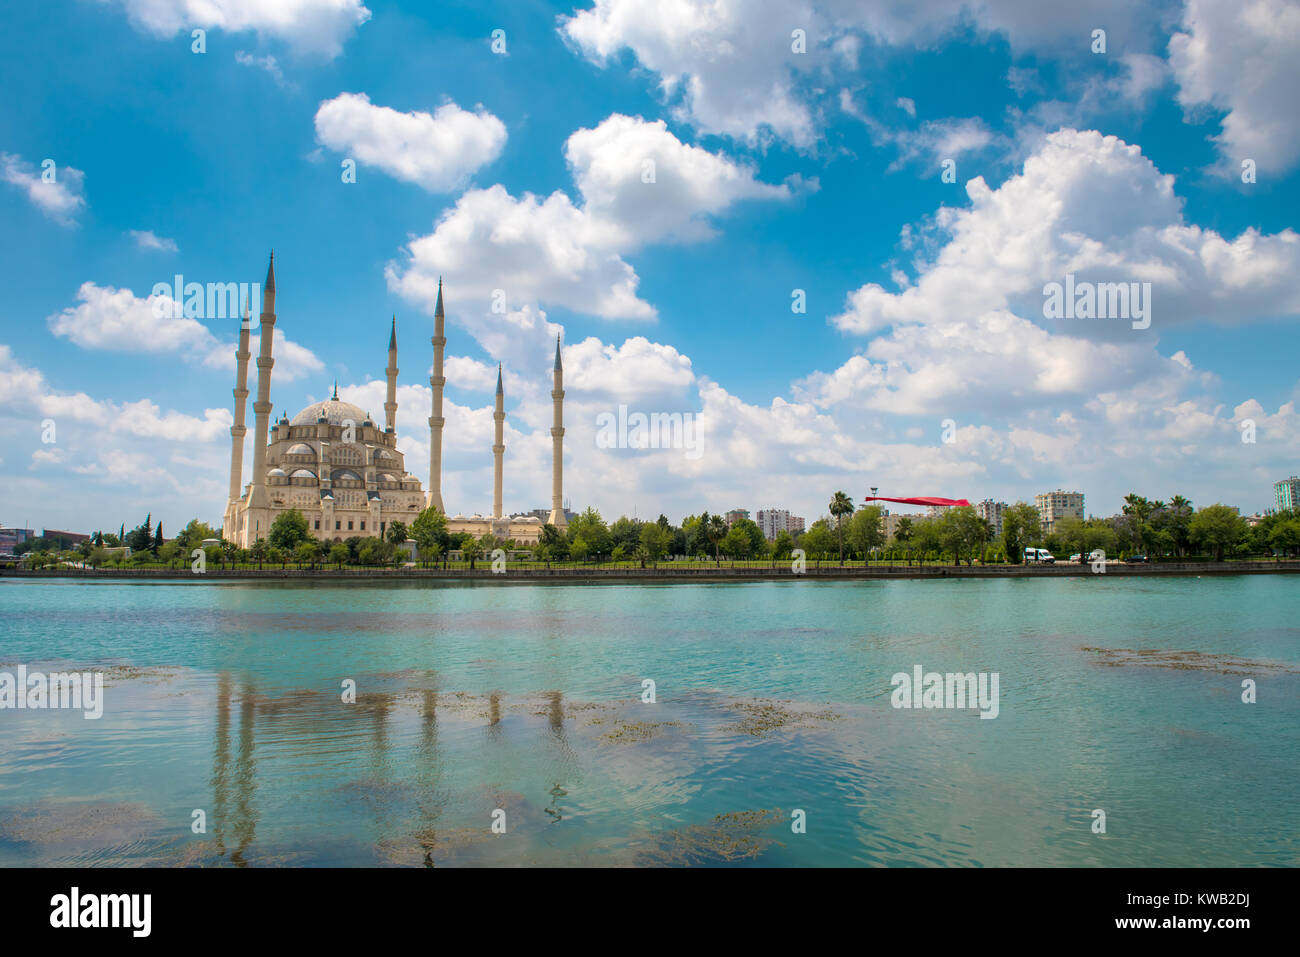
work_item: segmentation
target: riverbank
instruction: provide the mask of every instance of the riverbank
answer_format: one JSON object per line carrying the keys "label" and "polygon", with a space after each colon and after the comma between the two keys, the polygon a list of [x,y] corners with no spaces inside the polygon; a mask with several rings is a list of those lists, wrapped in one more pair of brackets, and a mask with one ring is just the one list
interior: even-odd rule
{"label": "riverbank", "polygon": [[1109,563],[1103,572],[1094,572],[1090,564],[957,566],[893,566],[847,567],[811,564],[797,575],[788,565],[760,566],[662,565],[644,568],[632,566],[582,567],[507,566],[503,572],[493,572],[489,561],[474,569],[464,568],[260,568],[222,569],[210,566],[202,575],[186,569],[0,569],[0,578],[48,578],[86,580],[166,580],[199,582],[212,580],[365,582],[428,580],[497,583],[555,583],[632,582],[653,583],[766,581],[798,579],[849,580],[972,578],[1022,578],[1184,576],[1300,573],[1300,560],[1280,561],[1184,562],[1141,564]]}

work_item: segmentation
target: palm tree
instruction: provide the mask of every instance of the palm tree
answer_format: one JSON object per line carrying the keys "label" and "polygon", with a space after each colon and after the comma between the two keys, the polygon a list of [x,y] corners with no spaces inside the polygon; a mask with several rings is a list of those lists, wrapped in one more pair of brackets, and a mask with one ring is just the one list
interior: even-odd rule
{"label": "palm tree", "polygon": [[842,491],[836,491],[829,505],[829,511],[837,520],[837,529],[839,537],[840,564],[843,565],[843,516],[852,514],[854,508],[851,498]]}
{"label": "palm tree", "polygon": [[725,519],[721,515],[715,514],[709,517],[705,532],[707,540],[712,544],[715,550],[715,564],[720,564],[719,547],[720,541],[726,536],[728,529]]}

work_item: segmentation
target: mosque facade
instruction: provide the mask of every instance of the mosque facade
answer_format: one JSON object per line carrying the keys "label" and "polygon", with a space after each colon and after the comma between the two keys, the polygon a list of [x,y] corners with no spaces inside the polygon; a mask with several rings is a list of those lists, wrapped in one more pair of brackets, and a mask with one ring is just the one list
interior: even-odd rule
{"label": "mosque facade", "polygon": [[[365,410],[339,399],[336,386],[332,398],[308,406],[290,419],[286,414],[271,422],[270,388],[276,315],[273,253],[263,289],[254,419],[253,458],[250,482],[242,486],[251,325],[247,311],[242,322],[236,353],[236,377],[229,494],[223,518],[223,536],[243,549],[266,537],[277,516],[294,508],[305,516],[312,536],[323,542],[384,535],[392,521],[400,521],[409,527],[424,507],[435,506],[446,515],[441,489],[445,329],[441,279],[434,315],[432,394],[429,483],[426,493],[418,477],[407,470],[403,453],[397,447],[396,427],[397,351],[395,317],[389,338],[384,428],[379,427]],[[502,516],[504,456],[504,392],[500,367],[494,406],[493,480],[493,515],[448,516],[448,533],[514,539],[520,548],[538,544],[544,523],[534,515]],[[563,373],[558,337],[553,371],[552,506],[547,522],[563,529],[567,523],[562,502],[563,406]]]}

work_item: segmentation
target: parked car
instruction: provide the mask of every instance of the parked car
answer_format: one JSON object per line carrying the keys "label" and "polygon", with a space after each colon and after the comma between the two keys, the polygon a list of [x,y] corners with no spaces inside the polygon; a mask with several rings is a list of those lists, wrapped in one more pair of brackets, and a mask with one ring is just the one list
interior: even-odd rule
{"label": "parked car", "polygon": [[[1089,563],[1106,562],[1106,557],[1103,550],[1098,549],[1091,551],[1086,561]],[[1081,553],[1073,553],[1068,560],[1072,563],[1082,563]]]}
{"label": "parked car", "polygon": [[1046,549],[1034,548],[1024,548],[1024,560],[1025,564],[1055,564],[1055,558]]}
{"label": "parked car", "polygon": [[1125,559],[1125,563],[1148,563],[1148,557],[1145,555],[1132,555]]}

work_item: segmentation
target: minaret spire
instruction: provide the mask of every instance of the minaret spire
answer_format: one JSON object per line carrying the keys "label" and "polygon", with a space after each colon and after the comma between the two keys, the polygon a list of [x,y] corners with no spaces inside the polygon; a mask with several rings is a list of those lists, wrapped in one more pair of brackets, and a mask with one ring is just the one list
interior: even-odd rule
{"label": "minaret spire", "polygon": [[553,373],[553,389],[551,394],[553,399],[552,456],[552,508],[546,522],[562,530],[567,526],[562,497],[562,474],[563,438],[565,431],[563,424],[563,400],[564,396],[560,338],[557,333],[557,339]]}
{"label": "minaret spire", "polygon": [[393,316],[388,349],[388,364],[386,369],[387,383],[386,401],[384,406],[386,414],[386,433],[395,436],[395,419],[397,408],[396,393],[398,369],[397,364],[397,348],[395,332],[395,315]]}
{"label": "minaret spire", "polygon": [[228,506],[222,532],[231,541],[235,541],[237,514],[235,506],[240,497],[242,489],[242,464],[246,433],[245,420],[246,401],[249,394],[247,386],[248,361],[251,356],[249,347],[250,333],[250,320],[249,305],[246,301],[241,325],[237,349],[235,355],[237,362],[237,379],[233,394],[235,399],[234,412],[234,423],[231,428],[232,444]]}
{"label": "minaret spire", "polygon": [[499,364],[497,385],[493,417],[495,421],[495,442],[493,446],[494,460],[494,486],[493,519],[502,519],[503,483],[503,463],[504,445],[503,428],[505,416],[501,365]]}
{"label": "minaret spire", "polygon": [[258,387],[257,399],[254,404],[255,420],[254,455],[252,482],[244,523],[238,543],[243,547],[250,547],[254,541],[267,535],[270,522],[269,498],[266,489],[266,464],[268,421],[272,408],[269,396],[271,375],[274,362],[272,352],[276,319],[274,261],[272,252],[263,293],[263,303],[259,326]]}
{"label": "minaret spire", "polygon": [[433,371],[429,381],[432,388],[432,402],[431,415],[428,420],[430,428],[430,469],[428,495],[425,506],[435,506],[445,514],[446,510],[441,495],[441,470],[442,432],[445,421],[443,414],[443,390],[446,380],[443,374],[443,355],[446,342],[442,284],[440,276],[434,316],[435,320],[435,330],[431,341],[434,353]]}
{"label": "minaret spire", "polygon": [[274,252],[272,249],[270,257],[267,274],[264,285],[263,310],[264,313],[268,312],[273,314],[275,310],[275,295]]}

